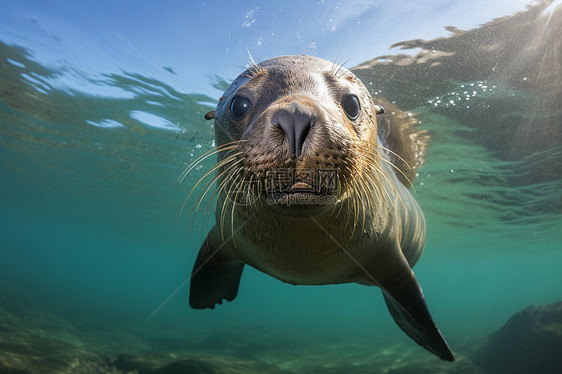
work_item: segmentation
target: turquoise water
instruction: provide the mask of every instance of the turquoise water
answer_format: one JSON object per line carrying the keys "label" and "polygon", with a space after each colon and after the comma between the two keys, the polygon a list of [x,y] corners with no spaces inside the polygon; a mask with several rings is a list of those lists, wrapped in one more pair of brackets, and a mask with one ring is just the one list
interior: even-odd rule
{"label": "turquoise water", "polygon": [[[158,78],[136,71],[133,64],[93,76],[67,65],[43,61],[31,34],[15,43],[17,29],[3,29],[0,39],[0,226],[0,368],[21,368],[37,372],[112,372],[106,360],[127,352],[157,363],[175,356],[213,364],[218,373],[241,368],[242,372],[385,372],[411,366],[429,368],[442,364],[408,339],[392,322],[378,289],[355,285],[319,286],[289,286],[247,267],[236,300],[211,311],[190,310],[187,301],[190,270],[208,229],[201,211],[189,222],[190,200],[183,215],[180,211],[191,188],[213,163],[208,159],[181,183],[177,180],[188,165],[214,145],[214,128],[203,117],[236,74],[205,71],[207,87],[194,92],[174,69],[148,59],[161,73]],[[414,184],[429,227],[426,249],[415,270],[435,319],[457,357],[456,366],[436,366],[442,370],[478,372],[469,359],[487,335],[501,327],[511,315],[530,305],[549,304],[562,299],[561,133],[560,61],[540,51],[553,35],[559,35],[560,5],[549,13],[527,11],[518,20],[521,33],[534,32],[516,52],[531,59],[539,52],[546,77],[525,65],[525,59],[499,53],[516,49],[509,43],[480,57],[481,66],[462,58],[463,35],[433,47],[446,52],[458,48],[457,60],[440,59],[439,72],[427,68],[422,76],[416,64],[402,64],[397,60],[361,65],[355,71],[372,91],[415,115],[432,137],[425,164]],[[513,24],[495,22],[497,42]],[[490,54],[497,68],[484,74]],[[74,76],[86,89],[68,83],[68,76]],[[470,34],[480,38],[485,26]],[[88,93],[88,87],[96,86],[100,92]],[[531,44],[538,51],[522,48]],[[47,15],[37,23],[48,23]]]}

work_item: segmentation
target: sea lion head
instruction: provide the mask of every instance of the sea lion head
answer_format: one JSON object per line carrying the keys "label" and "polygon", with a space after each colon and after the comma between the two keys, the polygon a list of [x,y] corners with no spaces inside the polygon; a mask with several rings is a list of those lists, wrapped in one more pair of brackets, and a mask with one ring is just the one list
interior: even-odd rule
{"label": "sea lion head", "polygon": [[382,112],[382,108],[374,104],[368,90],[355,75],[343,67],[319,58],[308,56],[281,56],[253,65],[236,78],[220,99],[215,112],[208,113],[207,117],[215,119],[216,142],[219,149],[218,168],[220,177],[216,185],[241,202],[252,203],[262,201],[254,207],[294,216],[314,215],[334,207],[343,200],[355,197],[368,199],[381,194],[381,177],[376,175],[380,161],[377,151],[377,114]]}

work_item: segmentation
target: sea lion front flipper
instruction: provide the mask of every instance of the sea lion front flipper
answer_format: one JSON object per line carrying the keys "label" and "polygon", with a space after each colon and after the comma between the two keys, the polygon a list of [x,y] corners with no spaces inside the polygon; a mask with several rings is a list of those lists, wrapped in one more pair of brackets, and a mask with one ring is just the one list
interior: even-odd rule
{"label": "sea lion front flipper", "polygon": [[223,299],[231,302],[237,296],[240,280],[244,267],[244,263],[230,259],[221,251],[223,244],[213,239],[213,229],[207,237],[200,250],[192,270],[189,302],[191,307],[197,309],[214,308],[216,304],[221,304]]}
{"label": "sea lion front flipper", "polygon": [[[448,361],[454,361],[453,355],[445,340],[441,334],[432,317],[426,304],[422,290],[413,272],[401,251],[385,258],[383,278],[377,278],[377,282],[382,291],[387,306],[394,320],[405,333],[417,343],[443,360]],[[387,271],[392,268],[392,272]]]}

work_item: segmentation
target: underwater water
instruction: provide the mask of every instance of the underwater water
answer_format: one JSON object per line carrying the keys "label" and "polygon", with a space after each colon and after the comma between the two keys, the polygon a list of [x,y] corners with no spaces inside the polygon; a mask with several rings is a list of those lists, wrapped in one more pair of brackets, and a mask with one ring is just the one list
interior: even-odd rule
{"label": "underwater water", "polygon": [[[463,22],[463,7],[447,26],[467,27],[466,32],[452,27],[438,35],[408,26],[406,9],[370,8],[349,13],[342,23],[325,21],[343,8],[328,2],[314,5],[325,11],[309,22],[325,22],[329,30],[308,39],[284,34],[284,21],[300,11],[296,5],[263,5],[243,8],[235,24],[245,32],[263,33],[268,50],[221,25],[220,3],[211,10],[184,15],[202,34],[170,33],[165,21],[181,19],[173,5],[150,25],[152,39],[126,38],[113,32],[105,15],[109,11],[125,25],[144,21],[139,10],[100,7],[89,12],[70,4],[26,5],[5,4],[0,31],[0,373],[101,372],[178,373],[487,373],[474,359],[488,337],[516,313],[529,306],[551,304],[562,299],[562,61],[562,6],[549,1],[514,9],[506,6],[468,28]],[[192,210],[194,198],[184,203],[192,188],[214,164],[209,157],[179,182],[182,172],[198,157],[215,146],[213,124],[203,119],[232,79],[243,70],[238,60],[254,47],[264,60],[277,54],[313,54],[327,59],[353,57],[348,67],[363,80],[375,99],[382,97],[414,115],[431,136],[426,161],[414,183],[416,197],[426,216],[428,231],[426,250],[414,269],[433,316],[456,356],[455,363],[443,363],[410,340],[394,323],[377,288],[357,285],[290,286],[246,266],[237,299],[210,310],[191,310],[187,302],[191,269],[209,227],[207,206]],[[404,29],[386,31],[377,43],[395,43],[402,53],[364,48],[356,54],[344,44],[378,15],[403,21]],[[437,21],[446,5],[418,6],[416,19],[435,11]],[[149,42],[177,53],[176,57],[151,49]],[[205,45],[206,32],[215,35],[218,46]],[[91,30],[82,44],[77,30]],[[216,17],[219,25],[206,25],[202,20]],[[154,10],[148,4],[142,14],[148,18]],[[131,58],[131,48],[138,48],[137,59]],[[64,18],[63,8],[76,18]],[[123,58],[111,60],[122,49]],[[192,49],[178,52],[178,45]],[[328,49],[331,39],[338,47]]]}

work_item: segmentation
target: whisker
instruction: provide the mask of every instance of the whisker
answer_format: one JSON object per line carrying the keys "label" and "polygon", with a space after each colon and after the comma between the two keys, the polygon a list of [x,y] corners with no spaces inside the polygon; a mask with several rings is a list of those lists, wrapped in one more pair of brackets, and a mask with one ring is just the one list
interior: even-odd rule
{"label": "whisker", "polygon": [[[404,205],[402,200],[397,190],[397,186],[390,176],[383,170],[379,167],[377,163],[373,162],[366,163],[371,166],[374,173],[379,176],[383,178],[392,189],[394,193],[400,201],[401,204]],[[384,189],[379,181],[370,177],[372,182],[374,186],[383,191],[388,199],[389,204],[392,200],[386,189]],[[367,153],[363,150],[358,149],[360,157],[368,161],[373,161],[372,156],[372,152],[367,152]],[[369,173],[364,174],[369,176]]]}
{"label": "whisker", "polygon": [[[386,180],[388,184],[394,193],[394,194],[398,199],[403,208],[405,208],[405,206],[400,195],[397,190],[397,186],[390,176],[383,170],[379,168],[377,168],[377,172],[379,176]],[[383,189],[384,192],[389,203],[390,207],[392,200],[389,193],[386,189]]]}
{"label": "whisker", "polygon": [[250,62],[249,65],[250,65],[248,69],[249,70],[253,73],[258,73],[262,71],[263,69],[256,63],[251,54],[249,50],[247,50]]}
{"label": "whisker", "polygon": [[[206,184],[204,188],[205,190],[200,193],[196,201],[198,202],[196,206],[192,207],[192,214],[195,207],[195,214],[196,214],[205,196],[216,181],[224,175],[228,173],[232,168],[236,167],[241,160],[236,160],[235,158],[226,162],[215,165],[214,170],[218,167],[227,167],[223,170],[211,180],[211,182]],[[227,164],[232,163],[231,166]]]}
{"label": "whisker", "polygon": [[240,143],[246,140],[238,140],[240,141],[235,141],[224,144],[213,148],[205,152],[201,155],[195,160],[182,172],[178,178],[178,183],[183,183],[185,178],[193,169],[198,164],[208,157],[213,155],[222,151],[227,151],[235,148]]}
{"label": "whisker", "polygon": [[[385,147],[380,144],[376,144],[377,147],[382,149],[383,150],[388,152],[395,156],[399,159],[411,170],[413,170],[412,168],[405,159],[403,159],[400,155],[389,148]],[[356,142],[361,144],[368,149],[372,149],[373,151],[378,153],[378,151],[374,149],[370,143],[364,140],[358,139],[357,138]]]}
{"label": "whisker", "polygon": [[[192,206],[188,222],[190,221],[192,228],[195,222],[195,218],[198,212],[199,208],[199,206],[203,200],[204,196],[200,194],[197,199]],[[210,182],[206,183],[207,188],[209,188],[219,179],[220,179],[224,172],[221,172],[213,177],[213,178]],[[208,206],[203,216],[203,220],[202,225],[204,225],[205,220],[208,209]]]}
{"label": "whisker", "polygon": [[[224,222],[226,214],[226,210],[225,207],[227,207],[227,203],[229,200],[231,204],[234,204],[234,202],[226,196],[224,199],[221,211],[221,225],[220,223],[221,229],[221,236],[224,241]],[[234,176],[228,174],[228,180],[227,189],[229,189],[233,184],[237,183],[237,180],[239,176],[238,174]]]}
{"label": "whisker", "polygon": [[[235,208],[237,205],[233,200],[232,204],[231,213],[230,221],[231,220],[230,224],[231,226],[231,235],[234,247],[237,247],[235,238],[234,229],[234,214]],[[242,181],[236,184],[236,190],[238,190],[240,185],[242,182]]]}
{"label": "whisker", "polygon": [[[350,184],[346,177],[346,182],[350,191],[348,193],[350,198],[346,199],[346,202],[349,206],[349,199],[351,199],[352,203],[355,198],[355,194],[353,182],[353,178],[351,183]],[[347,208],[348,215],[345,226],[346,230],[349,225],[351,217],[352,211],[351,212],[351,207]],[[348,173],[353,174],[353,170],[351,169],[348,161],[346,159],[346,169],[350,172]],[[354,234],[352,233],[351,237]]]}
{"label": "whisker", "polygon": [[412,182],[400,168],[399,168],[390,161],[383,158],[383,161],[390,165],[391,166],[399,172],[405,178],[409,185],[416,194],[417,194],[417,192]]}
{"label": "whisker", "polygon": [[254,175],[252,173],[250,176],[250,180],[244,185],[247,187],[245,192],[243,196],[244,202],[245,203],[249,205],[253,205],[255,204],[255,200],[251,199],[255,194],[259,193],[259,191],[253,191],[253,187],[254,185],[252,183]]}
{"label": "whisker", "polygon": [[392,154],[402,161],[410,170],[414,170],[413,169],[408,163],[405,159],[404,159],[397,153],[388,148],[383,146],[379,144],[376,146]]}
{"label": "whisker", "polygon": [[[339,65],[338,69],[335,71],[334,75],[338,76],[337,75],[337,74],[349,60],[349,59],[350,58],[346,59],[343,63]],[[343,73],[342,74],[343,76]]]}
{"label": "whisker", "polygon": [[200,155],[192,162],[188,165],[184,171],[179,176],[177,181],[181,183],[185,177],[189,172],[194,167],[203,159],[204,159],[214,153],[227,146],[228,145],[222,145],[220,146],[211,148]]}
{"label": "whisker", "polygon": [[365,183],[370,186],[373,192],[372,199],[376,199],[381,204],[376,204],[372,201],[372,208],[375,209],[375,206],[379,206],[384,209],[388,207],[391,201],[390,196],[387,192],[381,185],[381,184],[377,178],[369,173],[367,173],[366,176]]}
{"label": "whisker", "polygon": [[184,94],[189,94],[188,92],[180,82],[172,75],[168,69],[164,68],[154,56],[147,51],[145,51],[150,57],[168,76],[170,78],[186,93]]}
{"label": "whisker", "polygon": [[[370,199],[367,198],[368,194],[364,187],[366,185],[363,182],[364,179],[362,177],[357,179],[357,184],[360,197],[359,201],[363,204]],[[362,214],[362,229],[364,230],[365,226],[366,212],[368,207],[363,207],[360,210]]]}
{"label": "whisker", "polygon": [[182,184],[186,177],[196,166],[209,157],[217,154],[221,152],[229,152],[238,148],[232,144],[231,146],[222,148],[214,148],[206,152],[188,166],[181,174],[177,181]]}
{"label": "whisker", "polygon": [[363,178],[361,179],[360,180],[360,184],[365,196],[364,201],[364,202],[367,206],[367,207],[363,209],[370,212],[373,212],[376,204],[374,203],[374,199],[381,200],[379,199],[378,198],[378,194],[373,188],[372,183],[368,183],[370,182],[370,178]]}
{"label": "whisker", "polygon": [[351,234],[351,238],[353,238],[354,233],[356,229],[359,217],[359,203],[361,196],[361,192],[358,188],[357,183],[358,185],[357,178],[352,179],[353,185],[353,191],[355,196],[354,197],[352,201],[353,201],[353,228]]}
{"label": "whisker", "polygon": [[[180,217],[181,215],[187,202],[200,183],[204,180],[211,174],[219,168],[223,166],[224,166],[230,162],[235,160],[235,157],[241,153],[240,151],[238,154],[231,155],[224,159],[220,162],[216,164],[208,171],[203,175],[193,187],[189,193],[188,196],[184,202],[180,211]],[[195,201],[198,201],[201,195],[199,195],[198,199]],[[207,184],[204,185],[207,186]]]}
{"label": "whisker", "polygon": [[[241,154],[241,152],[236,154],[229,156],[228,161],[226,159],[222,162],[216,165],[202,178],[205,178],[211,172],[212,172],[218,168],[226,167],[228,165],[228,167],[220,172],[220,174],[216,176],[212,179],[210,183],[206,184],[207,187],[202,195],[200,195],[197,200],[200,203],[197,205],[197,209],[202,200],[212,186],[220,177],[239,164],[242,160],[235,157]],[[230,165],[227,164],[234,162]]]}
{"label": "whisker", "polygon": [[[361,203],[366,205],[365,209],[372,211],[376,209],[389,209],[393,207],[392,200],[386,188],[381,184],[382,179],[393,192],[403,206],[403,202],[398,192],[397,187],[392,179],[385,171],[380,168],[379,163],[380,157],[374,149],[367,147],[358,144],[356,148],[359,162],[358,164],[348,162],[347,168],[353,176],[352,182],[353,200],[355,200],[352,207],[354,211],[353,219],[354,223],[353,233],[355,230],[358,222],[358,206],[356,201],[360,201]],[[377,205],[376,201],[380,202]]]}
{"label": "whisker", "polygon": [[335,75],[335,70],[338,65],[337,62],[338,56],[339,58],[339,53],[334,60],[331,68],[330,71],[331,74]]}
{"label": "whisker", "polygon": [[234,164],[230,166],[222,172],[220,174],[216,179],[217,180],[223,177],[228,173],[228,177],[223,179],[217,187],[216,187],[214,192],[212,196],[207,205],[207,207],[206,211],[209,211],[211,205],[214,201],[218,201],[220,194],[228,182],[232,177],[232,173],[230,173],[230,170],[234,167],[238,165],[242,160],[237,160]]}
{"label": "whisker", "polygon": [[[340,215],[344,205],[343,200],[341,200],[343,197],[343,193],[340,197],[339,209],[337,214],[336,215],[337,218]],[[346,189],[348,184],[347,179],[344,174],[342,170],[340,173],[342,178],[343,178],[346,185]],[[341,182],[340,184],[340,189],[341,187]]]}
{"label": "whisker", "polygon": [[[415,194],[417,192],[414,187],[412,182],[402,170],[392,162],[381,156],[382,161],[385,162],[391,166],[401,174],[412,188]],[[402,161],[410,170],[413,170],[411,166],[399,155],[395,152],[384,146],[377,144],[377,147],[392,154]],[[371,147],[367,142],[360,140],[357,142],[366,143],[363,145],[359,145],[359,147],[364,147],[370,151],[378,152]]]}
{"label": "whisker", "polygon": [[[207,229],[209,224],[210,218],[210,214],[212,207],[217,205],[221,194],[224,189],[231,179],[232,178],[232,174],[228,174],[227,177],[222,180],[215,190],[215,191],[208,204],[207,209],[209,212],[209,214],[207,222]],[[222,177],[227,173],[221,173],[221,177]]]}
{"label": "whisker", "polygon": [[[235,161],[232,165],[230,165],[218,175],[217,175],[209,185],[209,186],[199,201],[196,211],[198,210],[200,204],[203,200],[204,197],[212,186],[212,185],[226,174],[230,174],[230,172],[233,168],[237,167],[242,160],[240,159]],[[208,201],[203,218],[203,223],[207,217],[207,227],[210,219],[210,215],[211,205],[215,198],[217,192],[218,186],[217,186],[210,200]],[[207,211],[210,214],[207,216]]]}
{"label": "whisker", "polygon": [[343,205],[341,202],[341,198],[343,195],[342,187],[342,183],[339,178],[344,178],[343,173],[343,172],[338,166],[337,172],[338,190],[336,196],[338,200],[337,201],[334,205],[330,213],[330,215],[334,215],[334,213],[338,207],[339,205],[339,208],[338,213],[334,217],[338,217],[341,212]]}
{"label": "whisker", "polygon": [[[197,198],[194,202],[191,209],[188,221],[188,225],[192,228],[195,221],[195,217],[200,205],[204,198],[207,192],[210,188],[226,171],[223,170],[213,177],[210,182],[208,180],[205,184],[202,190],[199,194]],[[212,173],[216,170],[226,166],[236,160],[234,155],[230,156],[230,157],[223,160],[217,164],[202,177],[199,180],[191,190],[184,202],[180,211],[180,217],[183,212],[187,203],[199,184],[200,184]],[[203,219],[206,217],[204,215]]]}

